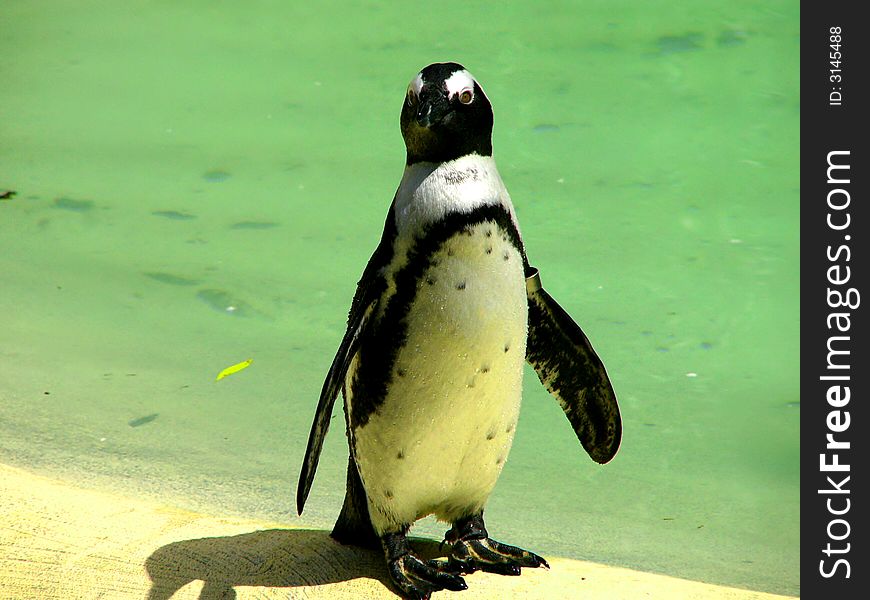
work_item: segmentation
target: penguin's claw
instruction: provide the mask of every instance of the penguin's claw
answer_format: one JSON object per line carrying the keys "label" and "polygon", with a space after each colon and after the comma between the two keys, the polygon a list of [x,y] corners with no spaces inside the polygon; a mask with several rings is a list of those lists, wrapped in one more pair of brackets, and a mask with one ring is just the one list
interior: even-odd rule
{"label": "penguin's claw", "polygon": [[543,567],[550,569],[546,560],[536,554],[520,548],[501,543],[488,537],[482,539],[460,540],[453,543],[453,550],[448,563],[448,568],[459,573],[470,573],[479,570],[497,574],[515,576],[520,575],[522,567],[532,568]]}
{"label": "penguin's claw", "polygon": [[447,563],[431,560],[423,561],[412,554],[408,553],[388,561],[388,570],[392,581],[405,598],[416,600],[428,600],[433,592],[442,590],[461,591],[467,589],[467,585],[461,576],[446,569]]}
{"label": "penguin's claw", "polygon": [[481,513],[456,522],[451,530],[445,535],[445,542],[452,545],[452,551],[448,561],[448,569],[453,572],[466,574],[479,570],[497,574],[514,576],[520,575],[522,567],[532,568],[543,567],[550,569],[545,559],[529,551],[502,543],[489,538],[483,520]]}

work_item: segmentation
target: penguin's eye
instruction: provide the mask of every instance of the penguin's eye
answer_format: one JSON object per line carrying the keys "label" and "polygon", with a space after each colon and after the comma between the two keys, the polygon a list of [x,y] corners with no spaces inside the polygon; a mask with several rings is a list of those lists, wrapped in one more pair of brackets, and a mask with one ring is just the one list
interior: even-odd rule
{"label": "penguin's eye", "polygon": [[461,103],[467,105],[472,102],[474,97],[473,90],[469,88],[465,88],[459,93],[458,98]]}
{"label": "penguin's eye", "polygon": [[407,94],[406,101],[408,105],[412,107],[416,105],[418,101],[417,95],[412,88],[409,87]]}

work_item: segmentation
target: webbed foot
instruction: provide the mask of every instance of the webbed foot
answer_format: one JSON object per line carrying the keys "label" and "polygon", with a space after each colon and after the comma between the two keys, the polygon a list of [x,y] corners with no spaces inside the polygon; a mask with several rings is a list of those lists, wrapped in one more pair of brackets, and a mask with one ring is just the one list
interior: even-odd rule
{"label": "webbed foot", "polygon": [[384,534],[381,539],[387,561],[388,569],[391,580],[403,597],[416,600],[428,600],[433,592],[444,590],[459,591],[467,589],[467,585],[461,576],[454,571],[447,569],[448,563],[435,560],[422,560],[412,553],[404,533]]}
{"label": "webbed foot", "polygon": [[445,536],[445,541],[453,546],[448,566],[451,571],[466,574],[479,570],[502,575],[520,575],[522,567],[534,568],[541,567],[550,568],[546,560],[536,554],[520,548],[501,543],[488,537],[484,524],[482,513],[457,521]]}

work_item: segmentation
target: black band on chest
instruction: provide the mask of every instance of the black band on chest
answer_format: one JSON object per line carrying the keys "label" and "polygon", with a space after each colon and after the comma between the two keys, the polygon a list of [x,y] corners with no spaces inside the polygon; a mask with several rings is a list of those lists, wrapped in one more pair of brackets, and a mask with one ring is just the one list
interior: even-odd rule
{"label": "black band on chest", "polygon": [[386,397],[389,384],[402,373],[393,373],[396,357],[407,341],[407,315],[417,293],[418,283],[432,266],[435,255],[450,238],[479,224],[492,223],[496,226],[499,235],[505,235],[513,247],[520,253],[524,267],[528,264],[520,235],[507,209],[501,205],[486,205],[466,213],[452,213],[439,222],[431,224],[417,238],[407,255],[407,262],[394,276],[396,292],[387,299],[387,304],[379,321],[367,329],[369,333],[360,340],[358,363],[351,385],[353,394],[353,406],[350,424],[353,429],[367,424],[372,413],[376,412]]}

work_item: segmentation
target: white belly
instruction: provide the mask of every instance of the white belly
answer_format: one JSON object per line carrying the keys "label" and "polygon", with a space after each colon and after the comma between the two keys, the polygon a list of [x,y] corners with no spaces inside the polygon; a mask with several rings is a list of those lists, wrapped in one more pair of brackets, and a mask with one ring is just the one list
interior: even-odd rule
{"label": "white belly", "polygon": [[432,513],[448,522],[480,510],[493,488],[512,444],[519,409],[527,332],[527,304],[521,255],[495,225],[487,221],[449,239],[434,256],[433,264],[420,282],[407,319],[407,343],[398,354],[385,401],[355,433],[355,457],[368,496],[372,522],[378,532],[390,531]]}

